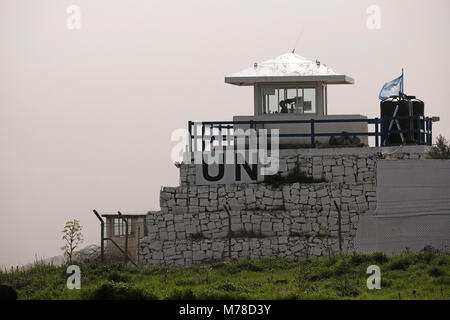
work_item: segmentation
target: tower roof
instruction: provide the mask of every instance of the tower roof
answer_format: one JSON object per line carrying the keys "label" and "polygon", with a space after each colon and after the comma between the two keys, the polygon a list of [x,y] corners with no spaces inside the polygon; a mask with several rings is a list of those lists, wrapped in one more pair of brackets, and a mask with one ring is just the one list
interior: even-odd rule
{"label": "tower roof", "polygon": [[281,55],[273,59],[268,60],[261,63],[255,63],[254,66],[233,74],[225,78],[225,82],[228,83],[242,86],[245,85],[254,85],[255,83],[274,82],[325,82],[331,84],[353,84],[354,80],[350,77],[336,72],[327,66],[317,61],[312,61],[292,52]]}

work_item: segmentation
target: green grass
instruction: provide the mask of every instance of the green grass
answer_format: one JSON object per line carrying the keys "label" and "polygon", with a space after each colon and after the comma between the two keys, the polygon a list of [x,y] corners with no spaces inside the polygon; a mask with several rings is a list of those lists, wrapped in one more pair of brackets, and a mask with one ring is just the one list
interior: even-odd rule
{"label": "green grass", "polygon": [[[19,268],[0,272],[0,284],[10,285],[17,290],[19,299],[137,299],[291,299],[450,299],[450,256],[437,253],[406,253],[391,258],[379,253],[368,255],[355,254],[342,257],[331,257],[309,258],[297,262],[289,259],[269,258],[254,260],[245,259],[231,263],[214,263],[207,266],[200,266],[188,268],[161,266],[157,267],[137,268],[119,263],[109,264],[101,264],[95,263],[81,264],[81,290],[70,290],[66,288],[66,266],[59,267],[38,263],[27,269]],[[366,284],[367,276],[367,267],[375,264],[381,268],[381,290],[368,290]]]}

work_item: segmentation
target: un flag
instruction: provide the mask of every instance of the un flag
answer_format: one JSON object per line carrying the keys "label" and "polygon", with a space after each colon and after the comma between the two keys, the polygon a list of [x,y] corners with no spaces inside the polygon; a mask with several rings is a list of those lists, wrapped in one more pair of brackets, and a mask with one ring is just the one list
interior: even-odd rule
{"label": "un flag", "polygon": [[385,83],[379,95],[379,100],[384,100],[392,96],[397,96],[401,93],[403,92],[403,75],[387,83]]}

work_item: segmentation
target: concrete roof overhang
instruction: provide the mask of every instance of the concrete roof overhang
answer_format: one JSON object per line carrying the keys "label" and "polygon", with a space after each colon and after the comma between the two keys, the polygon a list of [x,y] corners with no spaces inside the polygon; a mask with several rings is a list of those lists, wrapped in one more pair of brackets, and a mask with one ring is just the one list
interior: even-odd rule
{"label": "concrete roof overhang", "polygon": [[320,82],[330,84],[354,84],[354,79],[348,76],[344,75],[320,75],[316,76],[269,76],[243,77],[235,76],[225,77],[225,83],[232,84],[240,86],[251,86],[257,83],[299,83],[316,82]]}

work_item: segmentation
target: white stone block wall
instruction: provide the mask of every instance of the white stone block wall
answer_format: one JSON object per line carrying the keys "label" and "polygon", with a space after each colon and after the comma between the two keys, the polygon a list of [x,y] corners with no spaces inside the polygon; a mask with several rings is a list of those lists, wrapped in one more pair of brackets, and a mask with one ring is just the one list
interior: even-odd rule
{"label": "white stone block wall", "polygon": [[[424,147],[404,147],[396,148],[364,148],[313,150],[281,150],[281,172],[285,174],[297,165],[308,174],[317,178],[325,177],[328,182],[309,184],[292,183],[275,189],[263,183],[195,186],[195,165],[184,165],[180,167],[181,187],[163,187],[160,193],[160,211],[151,213],[147,217],[148,236],[141,240],[140,251],[145,264],[158,265],[164,264],[188,266],[228,257],[230,249],[232,258],[276,256],[297,259],[304,257],[334,254],[339,253],[338,232],[338,207],[341,212],[341,232],[343,253],[350,253],[354,251],[355,237],[360,216],[376,209],[376,162],[380,159],[421,159],[424,155]],[[231,206],[231,226],[227,214],[223,207],[226,202]],[[229,246],[229,228],[231,228],[231,249]]]}
{"label": "white stone block wall", "polygon": [[[347,183],[371,181],[376,179],[376,162],[381,159],[400,160],[406,160],[410,159],[414,160],[423,159],[426,151],[427,147],[423,146],[405,146],[403,147],[361,148],[310,149],[294,149],[280,150],[280,175],[286,175],[291,170],[297,166],[308,175],[318,179],[324,179],[330,182],[343,182]],[[196,170],[194,164],[182,164],[180,168],[180,185],[183,186],[195,185],[196,177]]]}
{"label": "white stone block wall", "polygon": [[[165,187],[161,192],[161,211],[147,215],[148,236],[141,241],[141,252],[147,264],[166,264],[189,265],[228,257],[228,240],[230,221],[231,221],[232,240],[231,257],[244,257],[283,256],[297,258],[309,256],[318,256],[338,252],[338,212],[336,204],[341,211],[341,232],[344,252],[351,252],[359,215],[370,209],[375,209],[375,188],[373,183],[323,183],[304,185],[297,183],[286,185],[276,190],[261,183],[218,186]],[[228,202],[232,209],[230,220],[222,206]]]}

